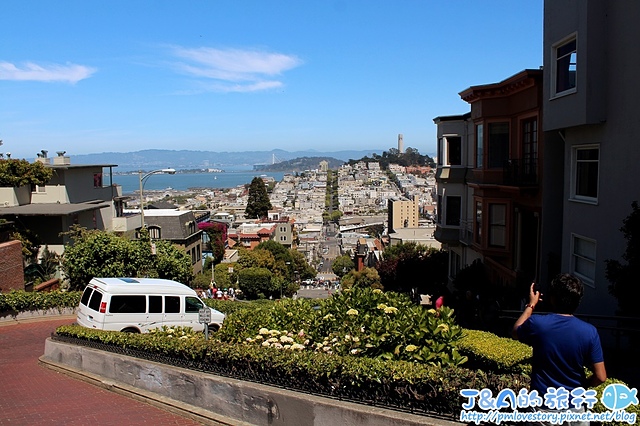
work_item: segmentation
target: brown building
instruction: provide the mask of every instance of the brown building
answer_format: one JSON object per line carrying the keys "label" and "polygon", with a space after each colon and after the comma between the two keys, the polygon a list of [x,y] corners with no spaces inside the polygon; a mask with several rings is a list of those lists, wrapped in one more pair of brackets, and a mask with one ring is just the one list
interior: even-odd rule
{"label": "brown building", "polygon": [[473,221],[471,244],[472,249],[478,252],[486,265],[492,282],[504,286],[514,288],[519,284],[525,286],[537,277],[540,264],[540,218],[542,202],[541,179],[542,169],[539,160],[543,153],[543,142],[541,138],[542,70],[524,70],[501,82],[471,87],[460,93],[461,98],[471,105],[471,120],[473,124],[472,152],[474,161],[466,179],[468,186],[474,190],[470,210]]}

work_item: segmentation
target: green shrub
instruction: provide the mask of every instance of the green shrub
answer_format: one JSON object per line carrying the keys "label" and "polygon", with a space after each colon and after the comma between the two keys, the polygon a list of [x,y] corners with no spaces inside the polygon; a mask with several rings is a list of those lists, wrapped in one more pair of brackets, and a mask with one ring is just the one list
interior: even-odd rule
{"label": "green shrub", "polygon": [[478,368],[491,371],[503,373],[507,373],[511,372],[518,373],[530,374],[531,370],[530,361],[532,354],[532,347],[512,339],[499,337],[494,334],[483,331],[465,329],[462,338],[457,342],[457,346],[460,353],[469,358],[469,368]]}
{"label": "green shrub", "polygon": [[[609,385],[618,383],[628,385],[622,381],[612,378],[608,378],[605,382],[594,388],[597,393],[597,402],[594,406],[592,410],[594,412],[605,412],[609,410],[602,404],[600,400],[603,392],[605,388]],[[640,405],[631,405],[624,409],[627,413],[636,413],[636,420],[635,425],[640,425]],[[624,426],[629,424],[625,422],[607,422],[605,426]]]}
{"label": "green shrub", "polygon": [[16,312],[27,311],[52,309],[73,308],[78,306],[82,292],[76,291],[72,291],[66,292],[62,291],[42,292],[28,292],[20,290],[21,291],[12,291],[8,293],[0,293],[0,312],[7,312],[12,311]]}
{"label": "green shrub", "polygon": [[237,374],[239,378],[252,377],[268,383],[286,383],[291,387],[306,391],[319,392],[337,397],[352,397],[357,396],[366,402],[385,402],[410,407],[427,407],[433,411],[454,416],[459,412],[463,400],[459,393],[460,389],[471,387],[478,389],[487,388],[497,392],[506,386],[518,390],[526,381],[526,377],[517,374],[497,375],[460,368],[448,368],[420,363],[335,355],[306,351],[285,350],[246,344],[227,343],[217,339],[205,340],[202,334],[176,327],[167,328],[146,334],[135,334],[95,330],[72,325],[57,328],[57,334],[106,343],[112,345],[158,353],[173,357],[207,363],[223,370],[228,374]]}
{"label": "green shrub", "polygon": [[[405,295],[366,288],[357,287],[343,291],[329,299],[318,301],[284,299],[264,306],[255,305],[249,310],[242,310],[229,314],[220,335],[221,339],[228,342],[247,342],[262,345],[268,340],[271,345],[302,344],[308,349],[335,355],[355,355],[364,357],[421,362],[437,365],[461,365],[467,359],[458,353],[455,343],[462,335],[462,329],[455,323],[452,309],[429,310],[413,305]],[[290,342],[281,341],[281,334],[295,339]],[[259,330],[272,331],[276,333],[266,337]]]}

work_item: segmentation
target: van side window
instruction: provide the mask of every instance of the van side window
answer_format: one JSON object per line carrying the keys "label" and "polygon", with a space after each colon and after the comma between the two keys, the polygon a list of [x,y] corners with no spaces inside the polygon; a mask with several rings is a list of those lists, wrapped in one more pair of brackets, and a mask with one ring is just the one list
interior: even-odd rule
{"label": "van side window", "polygon": [[165,296],[165,313],[180,313],[180,297],[178,296]]}
{"label": "van side window", "polygon": [[102,300],[102,294],[99,290],[95,290],[92,295],[88,305],[87,306],[91,309],[95,311],[99,311],[101,302]]}
{"label": "van side window", "polygon": [[149,299],[149,313],[162,313],[162,296],[151,296],[150,294]]}
{"label": "van side window", "polygon": [[204,306],[201,301],[197,298],[193,297],[186,297],[185,300],[186,303],[185,312],[199,312],[200,309],[204,307]]}
{"label": "van side window", "polygon": [[91,294],[93,290],[91,287],[86,287],[82,295],[81,302],[82,305],[88,306],[88,304]]}
{"label": "van side window", "polygon": [[111,302],[109,308],[110,313],[146,313],[146,296],[142,295],[115,295],[111,297]]}

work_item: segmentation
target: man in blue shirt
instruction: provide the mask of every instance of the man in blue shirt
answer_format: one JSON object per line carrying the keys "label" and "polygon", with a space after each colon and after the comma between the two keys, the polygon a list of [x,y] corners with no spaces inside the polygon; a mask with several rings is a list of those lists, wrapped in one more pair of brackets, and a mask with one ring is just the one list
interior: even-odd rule
{"label": "man in blue shirt", "polygon": [[[598,333],[595,327],[573,316],[583,295],[583,283],[576,277],[569,274],[559,274],[551,283],[548,293],[553,313],[546,315],[532,315],[537,303],[542,300],[540,292],[535,290],[535,283],[530,286],[529,301],[523,312],[514,325],[512,333],[514,338],[532,346],[533,350],[531,384],[531,388],[537,390],[540,396],[547,394],[547,388],[556,388],[563,387],[569,392],[578,387],[594,387],[604,382],[607,378],[602,349]],[[585,366],[594,372],[587,380],[584,370]]]}

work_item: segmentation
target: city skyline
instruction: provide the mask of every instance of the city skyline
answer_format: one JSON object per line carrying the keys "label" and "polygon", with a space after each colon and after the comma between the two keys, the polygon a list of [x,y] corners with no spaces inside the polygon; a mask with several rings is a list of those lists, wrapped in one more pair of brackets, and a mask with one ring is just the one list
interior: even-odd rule
{"label": "city skyline", "polygon": [[469,107],[457,94],[470,86],[496,82],[527,68],[538,68],[542,63],[542,1],[516,2],[506,0],[433,2],[347,1],[298,3],[291,1],[264,2],[248,1],[193,2],[189,3],[116,1],[100,4],[75,0],[57,4],[48,2],[7,0],[0,19],[6,39],[0,57],[0,139],[5,141],[0,152],[11,152],[13,158],[34,158],[39,150],[64,151],[71,155],[107,152],[127,152],[154,148],[226,151],[318,149],[324,151],[355,149],[383,150],[397,145],[398,134],[403,134],[405,148],[412,147],[423,153],[435,152],[436,130],[433,117],[469,112]]}

